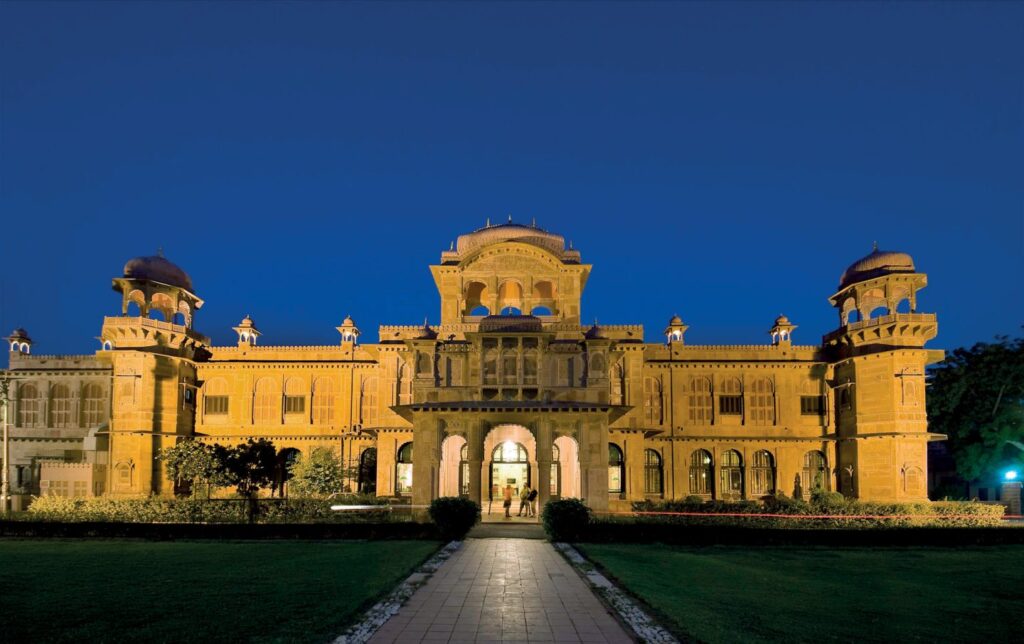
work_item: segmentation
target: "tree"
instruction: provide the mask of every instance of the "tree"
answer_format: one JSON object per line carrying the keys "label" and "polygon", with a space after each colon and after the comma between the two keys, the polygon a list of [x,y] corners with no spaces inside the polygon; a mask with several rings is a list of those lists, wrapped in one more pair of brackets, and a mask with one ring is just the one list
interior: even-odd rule
{"label": "tree", "polygon": [[291,493],[302,496],[327,496],[333,493],[340,492],[344,483],[345,471],[335,450],[326,448],[315,448],[308,457],[299,457],[290,467],[291,478],[288,483]]}
{"label": "tree", "polygon": [[1021,454],[1013,444],[1024,442],[1024,339],[999,336],[996,343],[979,343],[970,348],[957,349],[932,370],[933,377],[927,402],[931,430],[948,435],[948,446],[956,462],[958,473],[968,481],[995,475],[1004,467],[1021,460]]}
{"label": "tree", "polygon": [[246,443],[234,447],[214,446],[214,452],[217,460],[223,463],[228,483],[235,486],[239,495],[248,498],[255,498],[260,489],[268,488],[273,484],[276,464],[276,450],[272,442],[262,439],[256,441],[249,439]]}
{"label": "tree", "polygon": [[211,447],[194,440],[183,440],[173,447],[161,450],[159,457],[165,464],[168,477],[175,481],[175,490],[193,497],[200,485],[205,485],[207,498],[209,498],[211,489],[228,483],[223,462],[218,459]]}

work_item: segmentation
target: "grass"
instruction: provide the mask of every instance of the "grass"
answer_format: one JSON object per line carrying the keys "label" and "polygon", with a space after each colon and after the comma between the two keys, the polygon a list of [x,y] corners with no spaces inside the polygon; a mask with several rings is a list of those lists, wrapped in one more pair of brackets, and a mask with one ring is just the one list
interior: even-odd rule
{"label": "grass", "polygon": [[437,543],[417,541],[335,542],[166,542],[71,540],[0,540],[0,642],[117,641],[325,642],[337,636],[377,598],[389,590],[438,548]]}
{"label": "grass", "polygon": [[579,548],[630,592],[647,602],[683,638],[711,642],[802,641],[1019,641],[1024,613],[1024,546],[1016,545],[953,549],[935,548],[835,548],[775,547],[753,548],[727,547],[677,547],[658,545],[592,545]]}

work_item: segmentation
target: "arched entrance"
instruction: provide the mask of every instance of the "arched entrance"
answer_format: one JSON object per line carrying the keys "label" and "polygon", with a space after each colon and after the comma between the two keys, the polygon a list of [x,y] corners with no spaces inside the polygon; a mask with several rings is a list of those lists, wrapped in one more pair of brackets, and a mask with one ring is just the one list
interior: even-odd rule
{"label": "arched entrance", "polygon": [[459,435],[450,435],[443,440],[441,450],[441,461],[439,473],[440,481],[440,487],[439,492],[441,497],[456,496],[468,496],[468,446],[465,438]]}
{"label": "arched entrance", "polygon": [[552,469],[551,498],[577,498],[581,497],[580,470],[578,454],[579,450],[576,440],[569,436],[560,436],[554,440],[552,455]]}
{"label": "arched entrance", "polygon": [[498,520],[505,520],[503,504],[505,486],[511,486],[513,497],[512,515],[515,515],[520,503],[519,496],[525,485],[533,487],[536,479],[537,457],[536,441],[532,432],[522,425],[505,424],[493,427],[484,438],[482,482],[482,513],[485,520],[489,517]]}

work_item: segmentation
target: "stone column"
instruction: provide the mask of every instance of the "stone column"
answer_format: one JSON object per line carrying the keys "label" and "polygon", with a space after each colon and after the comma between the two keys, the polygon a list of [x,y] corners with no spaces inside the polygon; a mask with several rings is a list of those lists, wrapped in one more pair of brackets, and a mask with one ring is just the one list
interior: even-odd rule
{"label": "stone column", "polygon": [[485,433],[485,425],[483,421],[472,421],[468,427],[467,436],[467,443],[469,478],[469,498],[483,507],[482,488],[482,474],[483,448]]}
{"label": "stone column", "polygon": [[543,419],[537,422],[536,430],[537,468],[536,487],[538,494],[536,509],[539,516],[542,509],[550,499],[553,434],[553,420]]}
{"label": "stone column", "polygon": [[414,507],[413,515],[421,517],[426,516],[426,507],[438,495],[440,452],[440,423],[438,419],[429,416],[425,418],[418,418],[414,423],[413,458],[413,486],[412,501],[413,505],[422,507]]}
{"label": "stone column", "polygon": [[580,458],[582,494],[587,505],[595,512],[608,512],[608,450],[609,434],[606,420],[601,421],[589,421],[584,423],[580,440]]}

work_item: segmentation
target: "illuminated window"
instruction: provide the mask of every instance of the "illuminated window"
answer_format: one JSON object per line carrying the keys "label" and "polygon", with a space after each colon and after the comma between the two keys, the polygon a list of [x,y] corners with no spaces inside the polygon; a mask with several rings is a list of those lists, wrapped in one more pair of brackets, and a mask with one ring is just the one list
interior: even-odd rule
{"label": "illuminated window", "polygon": [[815,490],[829,490],[829,480],[827,463],[825,455],[820,451],[815,450],[806,452],[804,457],[803,472],[802,480],[805,488],[805,492],[811,492]]}
{"label": "illuminated window", "polygon": [[397,452],[396,465],[395,494],[401,496],[408,496],[412,494],[413,476],[413,442],[407,442],[402,445]]}
{"label": "illuminated window", "polygon": [[656,450],[650,449],[645,449],[645,493],[649,495],[663,495],[663,477],[662,460],[661,456]]}
{"label": "illuminated window", "polygon": [[615,443],[609,443],[608,486],[609,493],[623,493],[624,489],[624,459],[622,450]]}
{"label": "illuminated window", "polygon": [[712,493],[713,489],[713,464],[711,454],[705,450],[696,450],[691,454],[689,476],[689,490],[691,494],[703,495]]}
{"label": "illuminated window", "polygon": [[743,477],[742,458],[739,452],[735,450],[728,450],[722,453],[720,471],[720,493],[719,498],[724,499],[737,499],[742,498],[743,488]]}
{"label": "illuminated window", "polygon": [[751,471],[751,493],[756,496],[774,495],[775,491],[775,470],[774,459],[771,453],[765,450],[761,450],[754,453]]}

